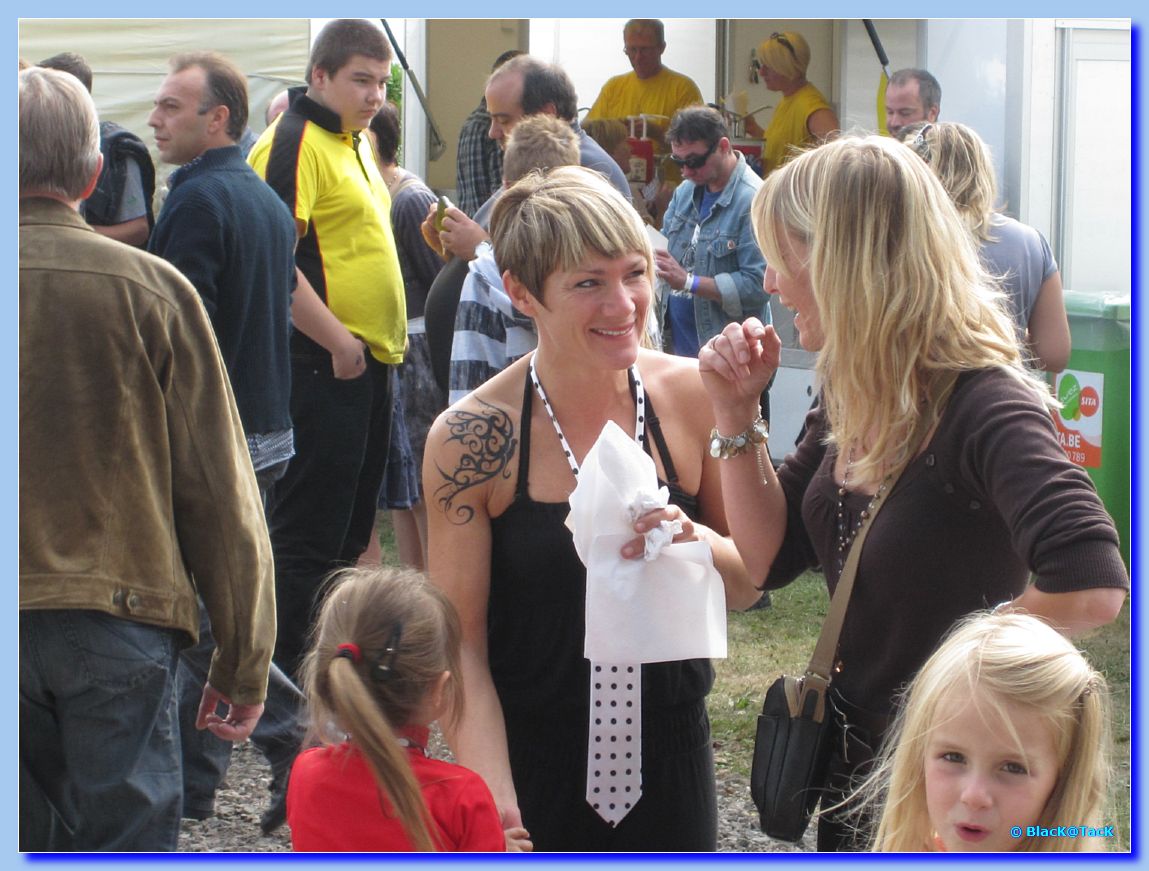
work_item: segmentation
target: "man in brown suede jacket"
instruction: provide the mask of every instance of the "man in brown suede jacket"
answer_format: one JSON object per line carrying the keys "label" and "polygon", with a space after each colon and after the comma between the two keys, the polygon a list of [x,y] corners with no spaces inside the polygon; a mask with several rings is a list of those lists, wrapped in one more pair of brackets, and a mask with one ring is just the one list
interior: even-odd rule
{"label": "man in brown suede jacket", "polygon": [[175,850],[182,791],[174,677],[177,653],[198,635],[197,590],[205,602],[218,646],[198,714],[203,724],[225,739],[244,740],[261,715],[275,628],[271,548],[242,427],[206,312],[192,284],[162,260],[97,235],[76,210],[95,185],[101,162],[95,106],[79,81],[59,71],[31,68],[20,73],[20,265],[19,310],[20,386],[20,848],[24,850]]}

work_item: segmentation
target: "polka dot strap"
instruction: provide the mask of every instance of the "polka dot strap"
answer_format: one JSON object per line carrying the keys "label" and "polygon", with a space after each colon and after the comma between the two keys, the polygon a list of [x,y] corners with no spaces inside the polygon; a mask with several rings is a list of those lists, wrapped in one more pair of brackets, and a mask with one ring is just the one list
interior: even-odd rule
{"label": "polka dot strap", "polygon": [[[535,359],[533,354],[529,366],[529,374],[533,385],[555,430],[571,470],[577,479],[579,472],[579,467],[537,374],[535,366]],[[641,445],[644,439],[645,421],[645,397],[643,385],[637,367],[633,365],[629,371],[629,376],[634,388],[636,407],[635,442]]]}

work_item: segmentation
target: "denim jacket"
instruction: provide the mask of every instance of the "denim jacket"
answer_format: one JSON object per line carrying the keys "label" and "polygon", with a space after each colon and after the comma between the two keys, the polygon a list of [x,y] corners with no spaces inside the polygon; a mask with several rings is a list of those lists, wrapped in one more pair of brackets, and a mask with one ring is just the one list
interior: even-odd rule
{"label": "denim jacket", "polygon": [[[764,323],[770,323],[768,297],[763,288],[765,260],[754,238],[750,218],[751,201],[762,183],[739,152],[738,162],[719,198],[702,224],[695,250],[693,270],[697,275],[714,277],[722,302],[694,296],[695,319],[700,344],[715,336],[729,323],[742,321],[751,316],[757,317]],[[663,233],[667,238],[669,252],[681,264],[698,222],[698,208],[703,188],[686,180],[676,189],[664,218]],[[671,290],[661,278],[658,282],[659,300],[659,322],[666,336],[666,313]]]}

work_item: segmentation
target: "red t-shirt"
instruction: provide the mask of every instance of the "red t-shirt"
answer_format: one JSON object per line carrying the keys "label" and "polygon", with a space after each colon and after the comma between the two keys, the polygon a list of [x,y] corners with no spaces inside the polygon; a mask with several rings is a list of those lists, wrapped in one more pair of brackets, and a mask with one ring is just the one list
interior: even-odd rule
{"label": "red t-shirt", "polygon": [[[412,844],[388,800],[382,795],[368,765],[357,749],[346,744],[308,749],[297,757],[288,783],[287,816],[294,851],[412,851]],[[506,843],[493,796],[480,776],[462,766],[427,758],[419,746],[408,747],[408,759],[423,792],[423,797],[438,828],[438,841],[443,851],[504,851]]]}

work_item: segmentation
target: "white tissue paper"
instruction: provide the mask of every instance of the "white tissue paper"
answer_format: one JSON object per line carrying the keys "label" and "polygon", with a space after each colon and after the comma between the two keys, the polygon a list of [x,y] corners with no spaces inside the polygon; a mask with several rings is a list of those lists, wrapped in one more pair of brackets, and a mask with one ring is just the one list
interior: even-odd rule
{"label": "white tissue paper", "polygon": [[587,568],[585,656],[592,661],[634,663],[658,662],[694,658],[725,658],[727,654],[726,611],[722,580],[714,566],[709,544],[699,541],[671,544],[681,522],[665,522],[647,534],[644,559],[622,559],[620,548],[634,536],[632,525],[636,517],[667,504],[668,490],[659,487],[654,462],[631,437],[613,422],[608,422],[581,465],[576,488],[570,497],[571,510],[566,523],[573,533],[575,548]]}

